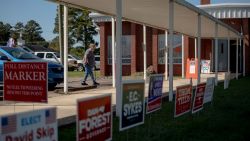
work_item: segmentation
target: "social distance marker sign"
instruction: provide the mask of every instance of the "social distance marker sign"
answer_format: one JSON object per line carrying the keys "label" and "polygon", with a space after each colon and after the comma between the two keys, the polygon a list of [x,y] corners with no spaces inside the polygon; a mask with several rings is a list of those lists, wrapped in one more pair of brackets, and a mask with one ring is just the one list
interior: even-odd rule
{"label": "social distance marker sign", "polygon": [[196,91],[193,103],[192,113],[195,113],[203,109],[203,103],[204,95],[206,84],[207,83],[200,83],[202,84],[198,84],[196,88]]}
{"label": "social distance marker sign", "polygon": [[161,108],[162,100],[162,95],[163,79],[163,75],[153,75],[151,76],[150,77],[149,88],[148,93],[147,110],[147,114],[155,111],[160,109]]}
{"label": "social distance marker sign", "polygon": [[182,115],[191,111],[192,99],[192,85],[189,84],[189,85],[178,86],[176,89],[175,107],[175,110],[174,117],[178,117]]}
{"label": "social distance marker sign", "polygon": [[51,107],[53,108],[49,108],[32,111],[28,112],[18,113],[6,115],[0,117],[1,122],[0,127],[0,140],[3,141],[57,141],[58,139],[57,129],[58,129],[57,125],[56,112],[56,107]]}
{"label": "social distance marker sign", "polygon": [[120,114],[120,131],[121,131],[140,125],[144,123],[144,91],[145,85],[143,80],[139,81],[140,80],[136,81],[127,81],[123,82],[123,86],[121,104],[122,105],[121,108],[122,108]]}
{"label": "social distance marker sign", "polygon": [[46,103],[48,102],[47,95],[47,85],[48,77],[47,73],[48,67],[47,62],[5,62],[4,65],[4,100],[14,101],[33,102],[37,102]]}
{"label": "social distance marker sign", "polygon": [[112,109],[111,107],[112,103],[112,99],[111,94],[106,94],[102,95],[93,97],[85,98],[77,100],[77,141],[107,141],[112,139]]}

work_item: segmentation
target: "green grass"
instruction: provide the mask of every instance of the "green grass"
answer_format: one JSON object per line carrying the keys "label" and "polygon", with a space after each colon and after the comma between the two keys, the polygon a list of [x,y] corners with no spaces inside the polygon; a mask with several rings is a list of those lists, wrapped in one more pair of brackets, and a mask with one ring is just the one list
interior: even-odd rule
{"label": "green grass", "polygon": [[[84,76],[84,72],[74,71],[69,71],[68,73],[69,77],[74,77],[77,78],[75,77],[79,78]],[[95,71],[93,72],[95,76],[96,75],[97,78],[101,77],[100,76],[100,71]]]}
{"label": "green grass", "polygon": [[[113,120],[113,140],[116,141],[187,141],[248,141],[250,140],[250,87],[247,86],[250,84],[250,77],[246,77],[239,80],[231,80],[229,89],[225,90],[223,89],[223,85],[222,83],[215,88],[214,99],[212,104],[206,104],[201,112],[193,115],[190,113],[175,119],[173,118],[174,106],[174,102],[163,101],[162,109],[156,112],[149,115],[145,115],[145,122],[144,124],[122,132],[119,132],[119,123],[118,118],[114,117]],[[76,133],[75,132],[75,123],[67,126],[59,128],[59,141],[64,141],[75,140]]]}

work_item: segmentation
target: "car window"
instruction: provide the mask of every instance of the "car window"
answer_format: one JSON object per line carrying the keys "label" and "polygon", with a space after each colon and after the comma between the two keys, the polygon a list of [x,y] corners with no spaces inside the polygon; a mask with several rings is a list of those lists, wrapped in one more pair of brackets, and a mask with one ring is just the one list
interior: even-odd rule
{"label": "car window", "polygon": [[46,56],[46,58],[54,58],[52,53],[47,53]]}
{"label": "car window", "polygon": [[44,58],[44,53],[37,53],[37,56],[41,58]]}
{"label": "car window", "polygon": [[70,56],[67,57],[70,59],[72,59],[72,57]]}
{"label": "car window", "polygon": [[60,58],[60,54],[56,52],[54,53],[57,58]]}
{"label": "car window", "polygon": [[95,57],[95,61],[100,61],[100,57]]}
{"label": "car window", "polygon": [[38,57],[30,53],[29,53],[23,49],[21,48],[11,48],[7,47],[5,48],[1,48],[4,50],[10,55],[15,58],[20,59],[37,59]]}

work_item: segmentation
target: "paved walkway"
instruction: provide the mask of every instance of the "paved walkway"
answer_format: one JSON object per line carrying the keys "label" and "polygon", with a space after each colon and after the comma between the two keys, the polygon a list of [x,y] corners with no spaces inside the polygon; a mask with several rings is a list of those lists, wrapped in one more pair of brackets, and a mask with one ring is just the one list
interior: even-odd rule
{"label": "paved walkway", "polygon": [[[98,81],[102,84],[95,89],[83,90],[79,91],[71,92],[68,94],[58,94],[52,91],[49,92],[49,99],[48,104],[43,104],[37,103],[33,104],[29,103],[17,103],[13,104],[13,102],[6,102],[4,101],[0,102],[0,115],[8,114],[10,113],[19,112],[38,109],[47,107],[56,106],[57,108],[57,114],[58,122],[59,126],[62,125],[70,123],[75,122],[76,108],[76,103],[77,99],[89,97],[103,94],[108,93],[112,93],[112,104],[114,105],[116,104],[115,97],[115,89],[114,89],[111,84],[113,82],[109,79],[99,79]],[[174,80],[174,91],[176,88],[176,86],[178,86],[191,83],[189,79],[182,79],[179,77],[175,77]],[[80,78],[71,78],[69,81],[69,86],[76,87],[81,87],[80,82]],[[165,97],[168,93],[168,81],[164,81],[163,90]],[[207,77],[212,77],[215,75],[213,74],[203,74],[201,77],[201,82],[205,82]],[[223,81],[224,77],[224,73],[219,73],[218,77],[219,81]],[[196,85],[196,80],[194,80],[192,85]],[[147,94],[147,89],[145,91],[145,97]],[[146,83],[146,88],[147,88],[147,84]],[[61,87],[63,86],[62,84]]]}

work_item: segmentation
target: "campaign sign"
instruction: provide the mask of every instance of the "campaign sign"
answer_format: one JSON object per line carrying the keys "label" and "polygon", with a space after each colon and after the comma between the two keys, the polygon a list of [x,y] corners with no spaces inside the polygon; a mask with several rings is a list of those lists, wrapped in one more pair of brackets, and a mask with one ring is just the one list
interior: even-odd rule
{"label": "campaign sign", "polygon": [[204,102],[204,104],[212,101],[214,90],[215,82],[215,78],[213,77],[209,77],[211,78],[207,78],[207,81],[205,89],[204,98],[203,104]]}
{"label": "campaign sign", "polygon": [[4,65],[4,100],[14,101],[33,102],[37,102],[46,103],[48,102],[47,95],[47,82],[48,78],[47,71],[47,62],[5,62]]}
{"label": "campaign sign", "polygon": [[120,116],[120,131],[131,128],[144,123],[144,85],[145,87],[144,81],[128,81],[123,83],[123,89],[122,100]]}
{"label": "campaign sign", "polygon": [[207,83],[202,83],[197,85],[194,99],[193,104],[192,113],[195,113],[203,109],[203,103],[204,95],[206,84]]}
{"label": "campaign sign", "polygon": [[107,141],[112,139],[112,109],[111,107],[112,103],[112,99],[111,94],[106,94],[102,95],[93,97],[85,98],[77,100],[77,141]]}
{"label": "campaign sign", "polygon": [[58,139],[57,128],[58,130],[56,113],[56,109],[54,106],[53,108],[49,108],[31,111],[29,112],[18,113],[6,115],[0,117],[0,140],[3,141],[57,141]]}
{"label": "campaign sign", "polygon": [[191,111],[192,97],[192,85],[189,84],[189,85],[180,86],[176,87],[176,91],[175,104],[175,112],[174,117],[178,117],[186,113]]}
{"label": "campaign sign", "polygon": [[147,114],[155,111],[160,109],[161,107],[162,99],[162,95],[163,79],[163,75],[153,75],[151,76],[150,77],[149,88],[148,93],[147,110]]}
{"label": "campaign sign", "polygon": [[210,73],[210,60],[201,60],[201,73]]}

